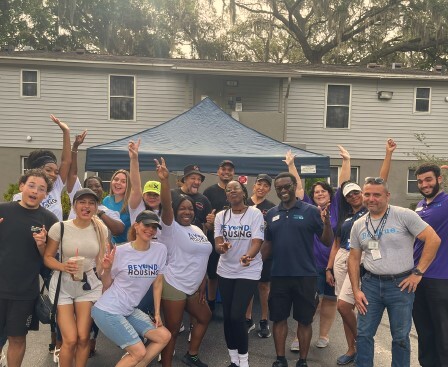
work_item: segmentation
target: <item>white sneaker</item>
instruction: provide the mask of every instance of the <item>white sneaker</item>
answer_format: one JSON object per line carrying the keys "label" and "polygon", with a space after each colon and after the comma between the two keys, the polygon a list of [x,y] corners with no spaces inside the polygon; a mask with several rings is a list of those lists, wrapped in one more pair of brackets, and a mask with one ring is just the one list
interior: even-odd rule
{"label": "white sneaker", "polygon": [[299,341],[296,337],[292,342],[290,346],[290,351],[295,352],[299,352],[300,350],[300,346]]}
{"label": "white sneaker", "polygon": [[56,348],[54,349],[53,358],[53,362],[57,364],[58,367],[59,365],[59,360],[60,348]]}
{"label": "white sneaker", "polygon": [[6,356],[2,350],[0,357],[0,367],[7,367],[7,363],[6,365],[7,359],[6,361]]}
{"label": "white sneaker", "polygon": [[320,337],[317,341],[315,345],[316,347],[320,348],[324,348],[328,346],[329,344],[329,339],[324,338]]}
{"label": "white sneaker", "polygon": [[[158,358],[158,362],[161,363],[161,353],[159,353]],[[173,352],[173,357],[175,354],[175,349]]]}

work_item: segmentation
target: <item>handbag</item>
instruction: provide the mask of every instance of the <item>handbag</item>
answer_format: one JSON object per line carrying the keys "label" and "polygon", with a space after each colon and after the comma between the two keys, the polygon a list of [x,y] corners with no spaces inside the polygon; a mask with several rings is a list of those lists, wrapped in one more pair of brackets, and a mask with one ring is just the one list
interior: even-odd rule
{"label": "handbag", "polygon": [[[35,314],[40,322],[43,324],[48,324],[55,325],[55,320],[58,301],[60,291],[62,271],[59,274],[57,286],[55,296],[54,304],[52,304],[48,293],[49,292],[45,293],[45,283],[42,287],[38,298],[35,307]],[[61,237],[60,241],[61,255],[61,262],[62,260],[62,242],[64,231],[64,224],[65,223],[61,222]]]}

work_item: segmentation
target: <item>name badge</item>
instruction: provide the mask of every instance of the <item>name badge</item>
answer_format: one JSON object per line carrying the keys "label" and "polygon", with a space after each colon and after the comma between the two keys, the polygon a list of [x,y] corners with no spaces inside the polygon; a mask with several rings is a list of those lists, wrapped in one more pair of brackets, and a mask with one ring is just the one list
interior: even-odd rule
{"label": "name badge", "polygon": [[375,240],[369,240],[368,243],[368,249],[371,250],[378,250],[379,248],[379,241]]}
{"label": "name badge", "polygon": [[272,218],[272,222],[277,221],[280,217],[281,216],[277,215]]}
{"label": "name badge", "polygon": [[381,259],[381,254],[379,249],[375,249],[377,250],[371,250],[371,254],[374,261],[375,260]]}

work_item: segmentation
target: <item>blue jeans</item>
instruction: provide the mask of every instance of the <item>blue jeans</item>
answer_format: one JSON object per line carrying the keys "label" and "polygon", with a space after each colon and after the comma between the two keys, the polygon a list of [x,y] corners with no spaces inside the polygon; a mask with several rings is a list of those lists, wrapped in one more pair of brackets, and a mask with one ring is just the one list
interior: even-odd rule
{"label": "blue jeans", "polygon": [[374,367],[374,337],[383,315],[384,309],[387,309],[392,337],[392,367],[410,367],[410,342],[409,335],[412,324],[412,311],[414,298],[415,296],[413,292],[410,293],[406,290],[402,292],[398,286],[402,280],[407,277],[402,277],[391,280],[379,280],[368,273],[363,276],[361,289],[368,301],[367,312],[365,315],[358,314],[358,322],[357,351],[356,366],[363,367]]}

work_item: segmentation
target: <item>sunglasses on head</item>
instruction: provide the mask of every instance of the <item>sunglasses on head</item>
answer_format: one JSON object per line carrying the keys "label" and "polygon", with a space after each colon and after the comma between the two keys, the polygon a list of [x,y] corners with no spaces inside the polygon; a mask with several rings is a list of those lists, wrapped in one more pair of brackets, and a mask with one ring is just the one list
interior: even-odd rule
{"label": "sunglasses on head", "polygon": [[81,281],[82,282],[84,283],[82,287],[84,291],[88,291],[91,290],[91,287],[89,283],[88,284],[87,276],[86,272],[83,272],[83,277]]}
{"label": "sunglasses on head", "polygon": [[365,180],[365,184],[384,184],[385,182],[385,180],[383,178],[379,177],[366,177]]}

